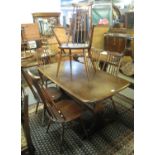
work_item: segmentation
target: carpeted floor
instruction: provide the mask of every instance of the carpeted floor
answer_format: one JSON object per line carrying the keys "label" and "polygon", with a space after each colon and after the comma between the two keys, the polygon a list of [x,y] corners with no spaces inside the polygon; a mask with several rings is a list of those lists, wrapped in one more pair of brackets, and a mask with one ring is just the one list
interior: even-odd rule
{"label": "carpeted floor", "polygon": [[[62,154],[67,155],[129,155],[134,154],[134,111],[132,107],[133,105],[133,100],[129,100],[125,98],[121,95],[117,95],[113,98],[117,101],[116,103],[119,114],[115,114],[115,113],[110,100],[106,100],[106,107],[100,117],[104,118],[99,123],[102,127],[94,133],[87,139],[83,139],[81,133],[81,129],[79,126],[78,122],[73,123],[72,126],[73,127],[67,126],[66,127],[64,139],[63,152]],[[29,109],[30,115],[30,124],[32,139],[34,146],[36,150],[36,155],[59,155],[60,153],[59,149],[60,135],[61,128],[59,124],[55,123],[51,125],[48,134],[46,131],[47,126],[41,126],[42,110],[42,106],[40,106],[37,114],[35,114],[35,105],[31,105]],[[88,117],[84,117],[84,121],[87,125],[92,123],[93,119],[91,119],[90,112],[84,115]]]}

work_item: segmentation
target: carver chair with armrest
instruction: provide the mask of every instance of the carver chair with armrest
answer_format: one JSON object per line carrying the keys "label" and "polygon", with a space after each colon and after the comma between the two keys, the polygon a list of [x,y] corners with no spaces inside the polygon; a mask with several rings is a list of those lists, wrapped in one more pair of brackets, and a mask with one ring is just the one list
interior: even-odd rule
{"label": "carver chair with armrest", "polygon": [[27,153],[31,155],[34,155],[35,153],[35,149],[33,145],[33,143],[31,137],[30,129],[29,125],[29,121],[28,106],[28,96],[25,92],[23,87],[22,89],[22,93],[21,95],[22,99],[21,103],[22,101],[21,108],[22,108],[21,111],[21,124],[22,122],[21,127],[21,153],[22,155],[26,155]]}
{"label": "carver chair with armrest", "polygon": [[[39,103],[42,103],[43,102],[33,84],[33,81],[32,76],[39,80],[40,82],[41,80],[42,79],[38,76],[36,76],[33,74],[28,69],[27,71],[23,69],[22,68],[22,72],[23,76],[25,79],[27,83],[33,94],[35,99],[36,99],[37,103],[36,108],[36,114],[38,109]],[[62,93],[58,88],[54,87],[46,87],[47,91],[48,91],[51,98],[56,101],[60,99],[62,95]]]}
{"label": "carver chair with armrest", "polygon": [[119,71],[120,67],[121,60],[124,54],[123,53],[111,52],[107,52],[107,58],[103,65],[104,66],[100,66],[102,70],[104,70],[110,74],[114,76],[117,76]]}
{"label": "carver chair with armrest", "polygon": [[120,67],[121,60],[124,55],[123,53],[114,52],[106,51],[102,50],[104,49],[100,49],[92,47],[91,50],[93,60],[95,64],[95,67],[99,70],[105,71],[110,74],[114,76],[117,76],[119,71]]}
{"label": "carver chair with armrest", "polygon": [[87,137],[87,133],[84,126],[82,119],[79,117],[83,114],[84,110],[80,105],[71,99],[62,99],[57,102],[54,101],[53,98],[52,98],[44,85],[41,85],[40,81],[36,78],[32,76],[30,77],[33,79],[33,83],[39,94],[41,98],[44,103],[45,108],[46,106],[46,111],[49,117],[49,121],[47,129],[47,133],[52,122],[58,123],[60,124],[62,128],[61,137],[60,147],[60,151],[62,151],[62,147],[64,136],[64,128],[65,124],[71,122],[75,120],[80,119],[80,121],[82,127],[84,131],[84,133]]}

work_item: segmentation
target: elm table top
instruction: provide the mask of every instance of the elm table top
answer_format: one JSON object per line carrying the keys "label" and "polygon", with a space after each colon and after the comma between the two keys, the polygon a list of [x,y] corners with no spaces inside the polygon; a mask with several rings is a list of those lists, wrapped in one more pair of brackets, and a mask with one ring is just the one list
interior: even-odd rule
{"label": "elm table top", "polygon": [[129,86],[130,83],[127,81],[118,77],[113,76],[103,71],[99,71],[89,70],[89,77],[90,75],[89,81],[85,73],[85,70],[84,65],[78,62],[74,61],[72,61],[72,74],[70,71],[70,62],[68,61],[64,61],[61,63],[59,75],[60,76],[56,77],[57,65],[57,63],[42,66],[38,67],[39,71],[46,77],[50,80],[57,84],[58,86],[74,97],[80,101],[84,103],[95,103],[103,100],[114,95],[115,94]]}

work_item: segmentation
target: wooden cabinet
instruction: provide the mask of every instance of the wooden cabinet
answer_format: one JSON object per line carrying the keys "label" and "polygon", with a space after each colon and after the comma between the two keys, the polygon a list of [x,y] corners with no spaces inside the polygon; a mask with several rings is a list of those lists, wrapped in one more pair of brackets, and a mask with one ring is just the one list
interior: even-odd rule
{"label": "wooden cabinet", "polygon": [[104,50],[107,51],[119,52],[120,53],[124,52],[125,56],[126,54],[129,55],[127,52],[130,50],[131,52],[131,40],[134,38],[129,34],[113,33],[108,33],[104,34]]}
{"label": "wooden cabinet", "polygon": [[119,52],[119,53],[124,52],[126,45],[126,39],[124,34],[106,33],[108,34],[104,34],[104,50],[108,51],[112,51]]}

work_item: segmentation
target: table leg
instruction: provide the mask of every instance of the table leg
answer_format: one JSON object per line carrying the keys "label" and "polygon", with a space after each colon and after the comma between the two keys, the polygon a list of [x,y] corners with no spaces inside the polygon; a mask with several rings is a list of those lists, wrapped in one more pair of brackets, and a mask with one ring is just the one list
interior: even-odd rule
{"label": "table leg", "polygon": [[88,80],[89,80],[88,69],[88,67],[86,55],[84,50],[83,48],[84,61],[85,68]]}
{"label": "table leg", "polygon": [[88,55],[93,66],[95,72],[96,72],[96,68],[94,62],[92,58],[91,50],[89,48],[88,50]]}
{"label": "table leg", "polygon": [[62,50],[61,48],[60,54],[59,61],[58,59],[57,72],[56,77],[58,77],[58,73],[59,73],[60,66],[62,55]]}
{"label": "table leg", "polygon": [[72,81],[72,58],[71,49],[69,49],[69,53],[70,63],[70,70],[71,72],[70,73],[70,77]]}

